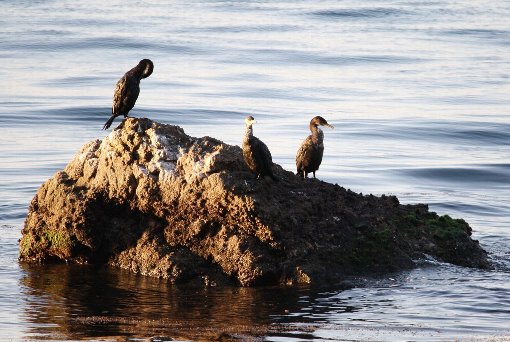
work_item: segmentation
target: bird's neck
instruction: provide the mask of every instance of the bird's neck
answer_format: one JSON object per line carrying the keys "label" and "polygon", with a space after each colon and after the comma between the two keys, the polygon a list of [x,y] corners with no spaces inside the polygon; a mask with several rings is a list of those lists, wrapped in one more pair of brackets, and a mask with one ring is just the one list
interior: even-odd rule
{"label": "bird's neck", "polygon": [[323,138],[324,138],[322,130],[317,126],[313,125],[310,125],[310,129],[312,133],[311,137],[314,144],[322,144],[323,142]]}
{"label": "bird's neck", "polygon": [[138,65],[136,66],[127,72],[128,75],[135,77],[137,80],[141,80],[144,72],[144,68]]}
{"label": "bird's neck", "polygon": [[246,127],[243,141],[249,141],[253,136],[253,130],[251,125],[247,125]]}

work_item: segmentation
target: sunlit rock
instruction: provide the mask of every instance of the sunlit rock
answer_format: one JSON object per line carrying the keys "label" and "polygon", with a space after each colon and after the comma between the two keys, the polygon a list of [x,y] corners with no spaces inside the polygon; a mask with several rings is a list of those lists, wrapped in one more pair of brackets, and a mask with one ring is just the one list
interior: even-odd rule
{"label": "sunlit rock", "polygon": [[338,280],[347,275],[395,271],[412,267],[415,260],[425,255],[463,266],[489,268],[486,252],[470,237],[471,229],[466,222],[429,212],[426,205],[401,205],[395,196],[364,196],[338,186],[312,179],[304,180],[274,164],[274,173],[282,181],[255,180],[244,164],[240,148],[209,137],[195,138],[186,135],[180,127],[160,124],[147,119],[128,118],[102,141],[97,140],[85,144],[65,168],[43,184],[32,200],[20,243],[20,260],[27,262],[57,261],[107,264],[150,276],[165,278],[172,282],[201,282],[209,285],[231,283],[243,285],[311,283]]}

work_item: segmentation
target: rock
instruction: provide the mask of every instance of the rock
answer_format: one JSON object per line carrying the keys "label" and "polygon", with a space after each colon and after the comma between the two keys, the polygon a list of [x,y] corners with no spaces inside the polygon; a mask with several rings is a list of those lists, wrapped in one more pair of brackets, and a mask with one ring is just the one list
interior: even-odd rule
{"label": "rock", "polygon": [[435,214],[425,205],[401,205],[395,196],[361,195],[341,187],[313,179],[304,180],[275,164],[274,173],[282,181],[256,180],[244,164],[241,149],[210,137],[194,138],[186,135],[180,127],[162,124],[146,119],[128,118],[102,141],[97,140],[85,144],[69,164],[40,187],[31,203],[20,241],[20,260],[26,262],[63,261],[67,262],[107,264],[145,275],[165,278],[172,282],[198,282],[210,285],[236,283],[245,286],[268,284],[288,284],[340,280],[346,275],[388,272],[412,267],[415,259],[431,256],[439,260],[469,267],[490,268],[486,253],[471,236],[471,229],[465,221]]}

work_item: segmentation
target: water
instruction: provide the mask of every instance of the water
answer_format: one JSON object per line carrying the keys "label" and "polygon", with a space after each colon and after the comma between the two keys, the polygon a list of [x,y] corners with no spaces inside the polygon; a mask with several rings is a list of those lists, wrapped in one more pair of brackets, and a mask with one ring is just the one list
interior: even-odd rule
{"label": "water", "polygon": [[[307,1],[197,1],[151,2],[125,1],[108,4],[98,1],[5,1],[0,2],[0,59],[2,63],[0,101],[0,340],[47,339],[57,340],[166,338],[212,340],[224,332],[241,338],[256,337],[270,341],[390,341],[510,340],[510,232],[510,122],[507,115],[510,109],[510,4],[506,1]],[[132,114],[182,126],[192,136],[210,135],[232,144],[240,144],[244,117],[249,113],[259,121],[254,133],[270,147],[274,161],[293,171],[295,150],[307,133],[307,121],[319,113],[335,126],[335,130],[325,130],[326,151],[318,177],[362,193],[396,194],[403,203],[429,203],[432,210],[466,219],[495,264],[494,271],[478,271],[430,261],[422,262],[417,269],[379,278],[350,279],[352,290],[341,284],[323,284],[310,288],[263,288],[257,289],[176,287],[159,280],[101,268],[74,266],[29,266],[17,264],[17,243],[30,200],[41,183],[63,167],[86,141],[106,136],[100,129],[109,115],[114,83],[143,57],[155,61],[155,73],[142,82],[142,91]]]}

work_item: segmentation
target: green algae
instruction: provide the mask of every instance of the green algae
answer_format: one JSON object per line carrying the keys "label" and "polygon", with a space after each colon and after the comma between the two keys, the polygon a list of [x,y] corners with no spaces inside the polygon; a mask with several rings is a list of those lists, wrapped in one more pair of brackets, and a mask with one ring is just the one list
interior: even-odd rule
{"label": "green algae", "polygon": [[467,223],[467,222],[462,219],[454,219],[447,215],[443,215],[436,218],[433,218],[426,221],[427,228],[432,234],[434,238],[442,240],[455,240],[464,238],[471,235],[471,229]]}
{"label": "green algae", "polygon": [[416,212],[410,212],[395,223],[398,229],[403,232],[411,238],[418,238],[425,235],[441,241],[463,239],[471,235],[471,229],[466,221],[462,219],[455,219],[447,215],[438,216],[436,213],[428,212],[424,214],[420,214]]}
{"label": "green algae", "polygon": [[[46,229],[36,236],[31,233],[23,236],[19,243],[20,249],[20,259],[34,259],[41,260],[51,256],[56,256],[60,258],[66,258],[71,254],[72,244],[69,234],[65,231],[53,230]],[[42,251],[46,251],[41,255]]]}

